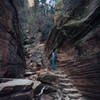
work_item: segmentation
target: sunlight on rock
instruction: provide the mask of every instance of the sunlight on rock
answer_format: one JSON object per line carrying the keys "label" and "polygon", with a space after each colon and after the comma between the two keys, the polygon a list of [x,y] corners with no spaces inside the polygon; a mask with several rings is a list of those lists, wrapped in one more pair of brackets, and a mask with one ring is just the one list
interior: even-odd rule
{"label": "sunlight on rock", "polygon": [[37,46],[40,47],[41,47],[45,45],[46,44],[42,43]]}
{"label": "sunlight on rock", "polygon": [[34,0],[28,0],[29,4],[29,7],[33,7],[34,5]]}

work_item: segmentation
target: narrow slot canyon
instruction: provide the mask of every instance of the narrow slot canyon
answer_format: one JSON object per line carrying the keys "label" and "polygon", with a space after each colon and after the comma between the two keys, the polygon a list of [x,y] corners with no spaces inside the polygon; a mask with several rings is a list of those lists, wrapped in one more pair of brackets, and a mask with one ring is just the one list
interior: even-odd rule
{"label": "narrow slot canyon", "polygon": [[0,100],[100,100],[100,0],[1,0],[0,3]]}

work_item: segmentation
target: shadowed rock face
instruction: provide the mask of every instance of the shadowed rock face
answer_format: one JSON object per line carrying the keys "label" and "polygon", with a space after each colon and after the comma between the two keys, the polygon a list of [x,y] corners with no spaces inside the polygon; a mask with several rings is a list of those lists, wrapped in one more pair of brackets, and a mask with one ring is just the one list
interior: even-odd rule
{"label": "shadowed rock face", "polygon": [[[78,0],[78,1],[76,0],[76,1],[80,3],[77,6],[77,3],[70,3],[75,1],[75,0],[71,0],[73,1],[67,0],[71,2],[68,3],[70,4],[67,4],[72,6],[68,6],[68,8],[67,7],[66,5],[66,9],[70,9],[71,10],[69,10],[65,13],[67,14],[65,18],[64,16],[60,21],[61,22],[57,21],[60,23],[57,23],[57,27],[53,27],[55,28],[52,30],[48,40],[47,45],[48,46],[47,49],[49,46],[49,50],[55,48],[60,47],[63,42],[66,41],[70,43],[70,45],[75,43],[76,41],[81,39],[89,33],[92,32],[93,35],[93,31],[97,36],[99,35],[97,31],[96,30],[98,29],[99,32],[100,23],[100,19],[99,18],[100,14],[99,9],[100,11],[100,1],[98,0],[92,1],[94,0],[87,1],[89,2],[84,1],[84,3],[80,2],[83,0]],[[80,10],[79,11],[79,6],[82,9]],[[82,14],[79,13],[82,12]],[[95,30],[96,32],[94,32]]]}
{"label": "shadowed rock face", "polygon": [[47,74],[43,74],[39,76],[38,79],[40,82],[47,84],[52,84],[50,85],[56,84],[58,80],[57,78],[58,77],[53,75]]}
{"label": "shadowed rock face", "polygon": [[17,12],[13,4],[12,0],[1,0],[0,3],[0,77],[21,77],[24,72],[25,67],[25,63],[23,54],[22,47],[20,43],[20,39],[19,34],[20,34],[18,28],[18,23]]}
{"label": "shadowed rock face", "polygon": [[[13,79],[16,78],[23,77],[25,68],[25,62],[23,52],[23,50],[20,39],[20,34],[18,26],[19,26],[18,20],[17,11],[12,1],[14,0],[1,0],[0,3],[0,100],[32,100],[33,96],[32,88],[33,84],[33,82],[29,80],[25,79]],[[17,4],[19,2],[16,2],[16,6]],[[19,1],[21,0],[17,0]]]}
{"label": "shadowed rock face", "polygon": [[0,85],[0,100],[23,100],[21,99],[26,100],[32,100],[32,96],[33,98],[32,93],[32,86],[33,84],[31,80],[23,79],[0,79],[0,81],[2,81]]}
{"label": "shadowed rock face", "polygon": [[61,100],[61,91],[60,86],[59,88],[57,84],[59,83],[58,75],[57,77],[55,74],[49,73],[43,73],[45,74],[40,74],[40,75],[37,80],[38,80],[42,83],[41,84],[37,86],[34,90],[34,98],[36,98],[40,96],[41,99],[39,100],[56,100],[54,99],[59,100]]}
{"label": "shadowed rock face", "polygon": [[[59,21],[59,23],[57,23],[57,27],[55,26],[50,35],[48,39],[46,49],[47,55],[49,55],[54,48],[57,48],[62,50],[62,52],[66,54],[66,56],[62,61],[64,62],[59,62],[58,66],[62,67],[62,65],[60,66],[61,63],[65,63],[64,68],[65,72],[70,76],[73,81],[73,84],[79,89],[81,94],[88,100],[99,100],[100,98],[100,94],[99,96],[100,90],[100,69],[99,65],[100,67],[100,34],[99,36],[100,30],[100,0],[76,0],[77,2],[78,3],[73,3],[75,0],[68,0],[67,5],[70,3],[70,6],[66,7],[66,17]],[[82,11],[82,14],[79,13]]]}

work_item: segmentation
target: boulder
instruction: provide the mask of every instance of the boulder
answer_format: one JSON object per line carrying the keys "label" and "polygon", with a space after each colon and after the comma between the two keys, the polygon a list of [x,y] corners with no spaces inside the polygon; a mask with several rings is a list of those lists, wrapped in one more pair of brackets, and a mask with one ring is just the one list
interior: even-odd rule
{"label": "boulder", "polygon": [[0,100],[23,100],[21,99],[26,100],[32,100],[33,95],[32,90],[33,82],[31,80],[25,79],[0,79],[1,83],[0,84]]}
{"label": "boulder", "polygon": [[41,100],[53,100],[53,97],[52,97],[48,95],[45,94],[41,96]]}
{"label": "boulder", "polygon": [[32,92],[26,92],[24,93],[20,93],[13,95],[4,97],[0,97],[0,100],[32,100],[32,94],[31,96]]}
{"label": "boulder", "polygon": [[57,76],[47,73],[43,73],[45,74],[40,74],[40,77],[39,75],[38,80],[42,82],[42,83],[51,84],[53,85],[57,83],[58,81],[58,80]]}
{"label": "boulder", "polygon": [[[56,93],[58,91],[57,87],[45,84],[42,83],[34,89],[34,98],[39,98],[40,97],[41,99],[41,96],[45,95],[43,94],[49,95],[53,93]],[[43,96],[42,100],[44,98]]]}
{"label": "boulder", "polygon": [[40,98],[42,99],[40,100],[54,100],[56,98],[58,100],[58,97],[59,99],[61,95],[61,91],[60,87],[57,86],[57,84],[59,81],[57,76],[53,75],[50,73],[46,73],[48,72],[41,74],[40,74],[37,80],[38,80],[42,83],[38,85],[34,90],[34,98],[37,98],[35,99]]}

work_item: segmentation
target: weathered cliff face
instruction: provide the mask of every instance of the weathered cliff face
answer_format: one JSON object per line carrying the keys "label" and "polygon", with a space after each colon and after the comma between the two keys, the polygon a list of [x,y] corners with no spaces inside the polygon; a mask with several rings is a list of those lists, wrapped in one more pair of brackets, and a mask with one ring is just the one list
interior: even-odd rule
{"label": "weathered cliff face", "polygon": [[3,79],[0,78],[0,100],[32,100],[33,96],[32,90],[32,86],[33,84],[31,80],[25,79],[13,79],[9,78],[11,79],[4,78],[6,79],[1,78]]}
{"label": "weathered cliff face", "polygon": [[[100,1],[98,0],[78,0],[77,3],[74,3],[75,0],[68,0],[67,4],[70,3],[70,6],[66,7],[66,17],[62,18],[62,20],[55,26],[53,30],[52,30],[47,42],[46,49],[47,55],[49,55],[52,51],[54,48],[61,50],[62,53],[64,53],[64,58],[61,59],[59,55],[61,54],[58,54],[58,57],[59,61],[57,66],[63,67],[65,71],[73,81],[73,84],[77,87],[75,88],[79,89],[81,94],[88,100],[99,100],[100,98],[100,94],[99,96],[100,90],[100,61],[100,34],[99,36],[100,28]],[[63,62],[63,66],[62,64]]]}
{"label": "weathered cliff face", "polygon": [[23,54],[22,46],[21,46],[19,34],[18,23],[17,12],[15,6],[13,4],[12,0],[1,0],[0,3],[0,77],[21,77],[23,75],[25,67],[25,62]]}
{"label": "weathered cliff face", "polygon": [[33,84],[34,83],[30,80],[26,79],[18,79],[22,77],[23,77],[25,68],[25,62],[24,57],[23,50],[20,39],[19,25],[18,20],[17,12],[16,8],[13,3],[13,0],[1,0],[0,3],[0,100],[32,100],[33,96],[32,88]]}

